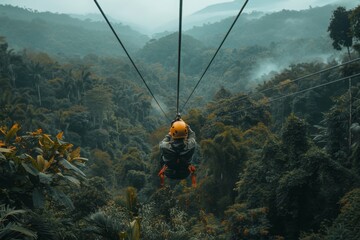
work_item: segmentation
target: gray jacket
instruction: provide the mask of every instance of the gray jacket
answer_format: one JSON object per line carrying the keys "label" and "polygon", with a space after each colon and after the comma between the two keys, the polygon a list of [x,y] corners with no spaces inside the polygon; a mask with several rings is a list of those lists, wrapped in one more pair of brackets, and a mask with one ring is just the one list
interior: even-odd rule
{"label": "gray jacket", "polygon": [[164,139],[160,143],[161,165],[167,164],[168,170],[164,173],[168,176],[171,171],[175,176],[171,178],[182,178],[180,172],[188,172],[187,168],[191,163],[194,152],[196,147],[195,132],[194,133],[188,125],[188,139],[177,139],[173,140],[169,134],[166,135]]}

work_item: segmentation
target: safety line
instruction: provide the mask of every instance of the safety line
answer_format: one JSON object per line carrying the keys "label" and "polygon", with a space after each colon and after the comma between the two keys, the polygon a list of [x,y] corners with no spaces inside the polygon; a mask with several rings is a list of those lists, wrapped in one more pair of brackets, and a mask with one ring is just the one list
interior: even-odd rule
{"label": "safety line", "polygon": [[181,111],[184,109],[189,100],[192,96],[198,86],[203,78],[205,74],[209,68],[225,41],[235,24],[243,11],[249,0],[246,0],[239,12],[232,24],[225,36],[215,53],[211,60],[210,61],[205,70],[200,78],[189,96],[185,102],[183,106]]}
{"label": "safety line", "polygon": [[179,34],[178,47],[178,69],[177,86],[177,96],[176,107],[177,115],[179,115],[179,102],[180,84],[180,80],[181,62],[181,53],[182,35],[182,14],[183,4],[183,0],[180,0],[179,13],[179,31],[178,36]]}
{"label": "safety line", "polygon": [[129,59],[140,77],[148,90],[155,101],[166,118],[170,121],[170,119],[165,112],[161,106],[148,85],[132,59],[130,55],[114,29],[108,19],[100,6],[97,1],[98,0],[94,0],[95,3],[106,21],[113,33]]}
{"label": "safety line", "polygon": [[[289,94],[276,98],[269,100],[271,101],[266,102],[266,104],[268,104],[275,101],[291,96],[301,93],[305,92],[321,87],[335,83],[341,81],[351,78],[354,78],[360,76],[360,73],[358,73],[353,75],[345,77],[335,80],[325,83],[321,84],[305,89]],[[255,107],[253,106],[249,106],[251,107],[241,108],[240,110],[227,114],[228,115],[233,115],[240,112],[253,108]]]}

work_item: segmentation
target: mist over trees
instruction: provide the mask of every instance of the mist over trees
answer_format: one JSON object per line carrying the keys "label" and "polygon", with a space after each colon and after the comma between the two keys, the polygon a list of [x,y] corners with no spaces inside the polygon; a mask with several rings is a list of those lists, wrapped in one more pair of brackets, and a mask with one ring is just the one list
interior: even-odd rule
{"label": "mist over trees", "polygon": [[[64,15],[37,12],[8,6],[0,6],[0,62],[0,239],[7,239],[227,239],[359,239],[360,195],[360,96],[359,7],[352,9],[323,7],[299,11],[283,11],[252,20],[247,19],[231,37],[212,64],[203,81],[182,113],[184,119],[196,133],[198,146],[194,161],[197,168],[198,188],[192,188],[189,179],[174,181],[167,179],[165,188],[159,188],[158,172],[160,167],[158,143],[168,131],[169,121],[159,110],[128,59],[115,52],[120,50],[107,28],[98,22],[76,20]],[[175,115],[177,64],[177,34],[173,33],[158,39],[149,39],[120,24],[136,63],[151,89],[169,116]],[[228,19],[193,29],[183,35],[181,86],[181,105],[187,99],[216,49],[216,40]],[[287,21],[291,24],[280,31],[263,24],[282,24]],[[252,31],[258,42],[244,33],[256,25],[262,27]],[[299,36],[293,26],[301,26],[299,32],[311,27],[306,36]],[[101,37],[106,31],[109,38],[105,41]]]}
{"label": "mist over trees", "polygon": [[[112,56],[120,56],[124,54],[120,49],[117,51],[113,51],[118,48],[118,44],[109,30],[105,22],[93,21],[90,19],[80,20],[65,14],[56,14],[48,12],[39,12],[29,9],[24,9],[8,5],[0,5],[0,22],[1,20],[0,30],[1,34],[5,36],[12,42],[12,46],[18,50],[25,48],[40,51],[45,51],[49,54],[61,56],[83,56],[88,54],[92,54]],[[114,29],[122,33],[122,37],[127,43],[128,48],[135,51],[141,47],[150,39],[145,35],[135,31],[128,26],[118,23],[114,23]]]}

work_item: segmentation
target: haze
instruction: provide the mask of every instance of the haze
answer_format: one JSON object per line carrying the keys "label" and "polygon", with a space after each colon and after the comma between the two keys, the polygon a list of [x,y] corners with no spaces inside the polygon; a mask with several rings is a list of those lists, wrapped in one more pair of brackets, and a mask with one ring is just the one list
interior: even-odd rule
{"label": "haze", "polygon": [[[167,22],[173,21],[178,19],[179,0],[156,0],[152,1],[146,0],[97,0],[102,7],[106,14],[127,24],[136,25],[150,32]],[[83,14],[94,13],[98,14],[99,12],[93,0],[31,0],[0,0],[0,4],[8,4],[33,9],[41,12],[46,11],[71,14]],[[258,10],[261,11],[274,11],[284,9],[293,9],[297,10],[312,7],[338,2],[337,0],[276,0],[272,1],[266,0],[250,0],[247,7],[248,11]],[[183,14],[184,18],[210,5],[227,2],[232,2],[228,0],[183,0]],[[241,5],[245,0],[235,0]]]}

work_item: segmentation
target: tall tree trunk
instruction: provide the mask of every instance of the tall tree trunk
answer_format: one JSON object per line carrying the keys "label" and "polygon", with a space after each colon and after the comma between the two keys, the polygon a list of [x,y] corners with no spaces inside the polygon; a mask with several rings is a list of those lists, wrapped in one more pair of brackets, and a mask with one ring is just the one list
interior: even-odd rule
{"label": "tall tree trunk", "polygon": [[353,79],[349,78],[349,91],[348,89],[349,93],[349,132],[348,134],[349,149],[351,149],[352,141],[351,124],[352,126],[352,94],[351,90],[352,86],[352,80]]}
{"label": "tall tree trunk", "polygon": [[40,87],[41,86],[37,85],[37,89],[39,102],[40,106],[42,106],[41,98]]}
{"label": "tall tree trunk", "polygon": [[12,64],[10,64],[8,68],[9,68],[9,72],[11,76],[12,83],[14,88],[16,88],[16,84],[15,80],[16,82],[16,77],[12,67]]}
{"label": "tall tree trunk", "polygon": [[351,60],[350,47],[347,47],[348,54],[349,58],[349,60]]}
{"label": "tall tree trunk", "polygon": [[78,104],[80,104],[81,98],[80,90],[78,88],[77,91],[77,98]]}

